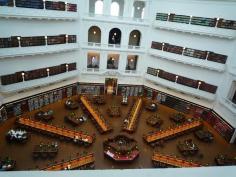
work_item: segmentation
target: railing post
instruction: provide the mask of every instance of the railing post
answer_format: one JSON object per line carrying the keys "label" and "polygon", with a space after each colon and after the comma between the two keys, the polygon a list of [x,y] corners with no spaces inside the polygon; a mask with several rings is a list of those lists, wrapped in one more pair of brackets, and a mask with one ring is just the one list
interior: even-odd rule
{"label": "railing post", "polygon": [[23,82],[25,81],[25,77],[24,79],[25,73],[23,72],[21,73]]}
{"label": "railing post", "polygon": [[199,81],[198,84],[198,88],[196,89],[199,89],[201,84],[201,81]]}
{"label": "railing post", "polygon": [[19,47],[21,47],[21,37],[17,37]]}
{"label": "railing post", "polygon": [[215,27],[217,28],[219,20],[221,19],[219,18],[218,17],[216,23]]}
{"label": "railing post", "polygon": [[179,76],[176,76],[175,83],[177,83],[178,77]]}
{"label": "railing post", "polygon": [[66,72],[68,72],[68,64],[66,64]]}
{"label": "railing post", "polygon": [[47,36],[45,36],[45,44],[47,47]]}
{"label": "railing post", "polygon": [[194,16],[191,15],[190,17],[189,24],[191,24],[192,18]]}
{"label": "railing post", "polygon": [[50,69],[48,68],[46,69],[47,73],[48,78],[50,74]]}
{"label": "railing post", "polygon": [[206,60],[207,60],[210,52],[208,50],[207,53]]}
{"label": "railing post", "polygon": [[43,0],[43,5],[44,11],[46,8],[45,1],[47,0]]}

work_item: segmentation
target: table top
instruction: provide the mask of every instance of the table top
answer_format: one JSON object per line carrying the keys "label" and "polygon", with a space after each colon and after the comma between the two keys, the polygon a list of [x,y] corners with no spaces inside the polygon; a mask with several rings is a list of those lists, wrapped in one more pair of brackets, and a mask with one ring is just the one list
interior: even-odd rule
{"label": "table top", "polygon": [[185,131],[195,128],[202,125],[202,122],[200,121],[194,121],[192,122],[183,124],[174,128],[170,128],[163,131],[157,131],[153,133],[150,133],[143,138],[148,142],[151,142],[165,138],[179,133]]}
{"label": "table top", "polygon": [[93,143],[94,139],[93,137],[84,133],[80,131],[78,131],[62,128],[47,124],[42,123],[38,121],[36,121],[26,118],[19,118],[18,121],[18,123],[23,125],[38,129],[46,131],[54,134],[58,134],[58,135],[70,138],[74,140],[75,138],[84,142],[89,143]]}
{"label": "table top", "polygon": [[182,159],[177,158],[173,156],[158,154],[159,153],[154,153],[152,157],[152,160],[155,161],[167,164],[172,166],[181,167],[201,167],[201,165],[196,163],[187,161]]}
{"label": "table top", "polygon": [[93,163],[95,162],[95,158],[93,153],[89,154],[85,156],[79,157],[75,159],[69,161],[63,162],[53,165],[50,166],[43,169],[41,170],[54,171],[67,169],[70,170],[75,169],[88,164]]}
{"label": "table top", "polygon": [[95,120],[102,130],[104,132],[110,131],[111,129],[110,127],[102,117],[101,113],[94,109],[90,102],[86,96],[81,96],[81,101],[83,104],[85,106],[92,116],[94,120]]}

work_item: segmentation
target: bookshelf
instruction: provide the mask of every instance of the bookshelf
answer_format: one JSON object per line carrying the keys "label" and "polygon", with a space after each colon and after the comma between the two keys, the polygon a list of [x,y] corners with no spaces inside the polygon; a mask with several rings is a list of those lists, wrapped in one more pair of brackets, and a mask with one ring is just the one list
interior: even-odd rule
{"label": "bookshelf", "polygon": [[171,13],[156,13],[156,20],[152,23],[155,28],[184,32],[193,34],[206,35],[212,37],[231,39],[234,39],[236,36],[236,20],[227,20],[222,18],[210,17],[200,17],[194,16],[182,15]]}
{"label": "bookshelf", "polygon": [[158,73],[156,76],[151,73],[150,74],[150,70],[154,71],[154,68],[147,67],[147,74],[150,75],[164,79],[169,81],[174,82],[178,84],[194,88],[195,89],[201,90],[207,92],[214,94],[215,94],[217,90],[217,86],[207,83],[203,81],[195,80],[191,78],[186,77],[177,75],[173,73],[167,72],[163,70],[159,69],[155,69],[159,71],[159,75]]}
{"label": "bookshelf", "polygon": [[[208,51],[204,51],[196,49],[188,48],[183,47],[170,44],[162,42],[163,43],[159,42],[152,41],[151,48],[158,50],[162,50],[163,48],[163,51],[177,54],[192,57],[198,59],[202,59],[223,64],[225,64],[227,60],[227,55],[224,55]],[[161,43],[163,47],[161,49]]]}
{"label": "bookshelf", "polygon": [[41,54],[54,53],[66,51],[70,51],[78,49],[77,36],[75,35],[70,35],[60,34],[62,35],[48,36],[13,36],[5,38],[0,38],[0,58],[14,57],[19,56],[36,55]]}
{"label": "bookshelf", "polygon": [[77,8],[77,4],[75,0],[75,3],[69,2],[69,3],[61,1],[53,1],[33,0],[6,0],[0,2],[0,17],[13,18],[26,18],[33,19],[31,18],[44,19],[49,19],[70,20],[76,20],[78,17]]}
{"label": "bookshelf", "polygon": [[[63,64],[55,66],[44,68],[37,69],[28,71],[22,71],[11,74],[1,76],[1,84],[4,85],[10,85],[16,83],[38,79],[50,76],[56,75],[67,72],[76,70],[76,63],[70,63],[68,64]],[[71,69],[70,70],[68,69],[67,71],[66,66],[69,66],[67,67]]]}

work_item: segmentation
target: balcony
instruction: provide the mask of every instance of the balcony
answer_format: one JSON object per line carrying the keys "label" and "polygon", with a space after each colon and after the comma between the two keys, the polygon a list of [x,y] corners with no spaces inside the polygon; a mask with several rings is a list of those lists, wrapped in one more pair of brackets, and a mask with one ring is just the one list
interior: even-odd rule
{"label": "balcony", "polygon": [[94,75],[101,75],[105,76],[103,75],[110,76],[122,76],[137,77],[141,77],[142,75],[143,74],[139,71],[135,70],[127,70],[123,71],[111,69],[107,69],[91,68],[84,68],[81,73],[83,74]]}
{"label": "balcony", "polygon": [[140,46],[123,45],[115,44],[105,44],[89,42],[86,42],[85,44],[84,42],[82,48],[87,49],[105,50],[112,51],[123,51],[132,52],[141,53],[145,53],[145,48]]}
{"label": "balcony", "polygon": [[225,70],[225,64],[223,64],[215,62],[208,61],[207,59],[200,59],[186,56],[172,53],[154,49],[149,49],[148,52],[150,55],[158,57],[163,59],[167,59],[168,60],[177,62],[186,64],[188,65],[200,67],[215,71],[222,72]]}
{"label": "balcony", "polygon": [[58,53],[67,51],[71,51],[76,50],[79,48],[78,43],[65,43],[67,44],[50,45],[38,46],[24,47],[6,48],[1,48],[0,51],[0,59],[3,58],[13,57],[35,55],[43,54]]}
{"label": "balcony", "polygon": [[29,8],[15,7],[17,6],[12,7],[6,6],[0,6],[0,17],[7,18],[19,18],[36,19],[43,19],[66,20],[75,20],[79,18],[78,12],[74,12],[65,10],[51,10],[45,9],[45,3],[43,9]]}
{"label": "balcony", "polygon": [[232,39],[236,38],[236,31],[234,30],[220,28],[212,27],[207,27],[203,26],[195,25],[180,23],[165,21],[155,20],[153,23],[153,27],[155,28],[181,32],[194,34],[210,36],[211,37],[223,38],[228,39]]}
{"label": "balcony", "polygon": [[112,23],[116,22],[114,23],[118,24],[116,23],[125,24],[137,25],[144,26],[149,26],[149,21],[145,19],[137,18],[128,17],[118,16],[114,16],[101,14],[87,13],[86,15],[85,13],[82,19],[84,20],[93,21],[107,22]]}
{"label": "balcony", "polygon": [[235,117],[236,115],[236,104],[234,103],[230,100],[229,99],[222,96],[221,95],[219,100],[221,105],[222,105],[228,109],[226,110],[229,110]]}
{"label": "balcony", "polygon": [[75,71],[71,71],[64,73],[52,76],[49,76],[45,78],[38,79],[27,81],[25,81],[13,84],[7,85],[1,85],[0,88],[0,92],[5,93],[16,92],[21,90],[28,89],[35,87],[44,86],[42,85],[47,85],[58,82],[69,79],[73,77],[79,76],[78,75],[79,73],[76,69]]}
{"label": "balcony", "polygon": [[193,88],[178,84],[179,83],[169,81],[164,79],[147,74],[145,74],[144,78],[148,81],[154,83],[156,85],[160,85],[167,88],[170,88],[179,92],[182,92],[189,95],[200,98],[205,99],[210,101],[214,101],[216,96],[214,94],[197,89]]}

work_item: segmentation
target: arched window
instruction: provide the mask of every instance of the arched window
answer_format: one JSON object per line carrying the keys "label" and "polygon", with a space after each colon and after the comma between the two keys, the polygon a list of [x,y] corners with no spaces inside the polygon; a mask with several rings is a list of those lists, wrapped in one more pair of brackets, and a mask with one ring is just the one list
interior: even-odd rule
{"label": "arched window", "polygon": [[103,14],[103,1],[101,0],[97,0],[95,3],[95,14]]}
{"label": "arched window", "polygon": [[100,28],[96,26],[93,26],[89,28],[88,33],[88,42],[91,43],[101,43],[101,32]]}
{"label": "arched window", "polygon": [[112,2],[111,6],[110,13],[112,16],[119,16],[120,6],[117,2]]}
{"label": "arched window", "polygon": [[140,31],[136,30],[134,30],[130,33],[129,40],[129,46],[140,46],[140,41],[141,35]]}
{"label": "arched window", "polygon": [[143,19],[145,11],[144,13],[145,3],[144,1],[135,1],[133,5],[133,12],[132,10],[133,14],[133,17],[136,18],[142,18]]}
{"label": "arched window", "polygon": [[117,28],[114,28],[110,30],[109,35],[109,42],[108,40],[109,44],[120,44],[121,42],[121,30]]}

